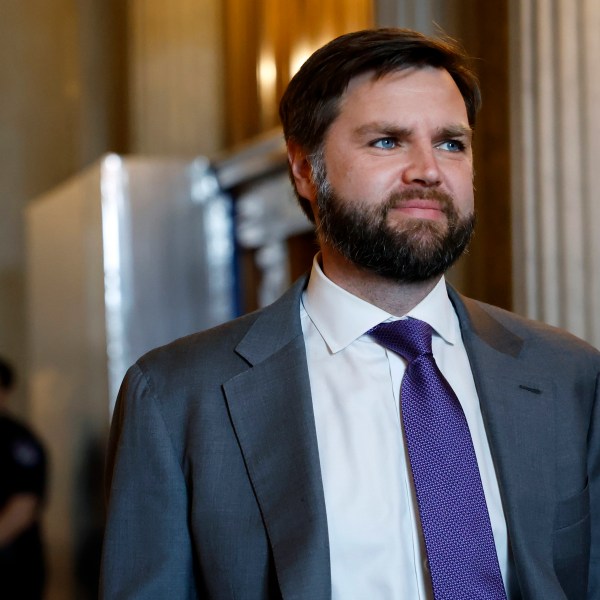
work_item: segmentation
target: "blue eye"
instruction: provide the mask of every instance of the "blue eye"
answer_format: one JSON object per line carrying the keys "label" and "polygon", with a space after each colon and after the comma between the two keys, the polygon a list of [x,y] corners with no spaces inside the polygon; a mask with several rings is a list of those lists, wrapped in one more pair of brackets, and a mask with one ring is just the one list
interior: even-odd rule
{"label": "blue eye", "polygon": [[439,144],[437,147],[441,149],[446,150],[450,152],[461,152],[465,150],[465,145],[461,141],[457,140],[448,140]]}
{"label": "blue eye", "polygon": [[395,148],[397,144],[395,139],[390,137],[382,138],[377,140],[371,144],[374,147],[384,149],[391,149]]}

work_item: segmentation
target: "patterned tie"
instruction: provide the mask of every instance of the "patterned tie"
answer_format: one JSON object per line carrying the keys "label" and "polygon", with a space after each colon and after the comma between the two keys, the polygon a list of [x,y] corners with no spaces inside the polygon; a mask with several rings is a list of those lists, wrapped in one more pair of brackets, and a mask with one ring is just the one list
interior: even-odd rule
{"label": "patterned tie", "polygon": [[432,328],[426,323],[413,318],[380,324],[368,332],[378,343],[407,359],[407,368],[401,384],[401,401],[404,429],[426,548],[435,600],[498,600],[506,598],[492,533],[491,525],[475,454],[466,419],[456,395],[437,367],[432,352]]}

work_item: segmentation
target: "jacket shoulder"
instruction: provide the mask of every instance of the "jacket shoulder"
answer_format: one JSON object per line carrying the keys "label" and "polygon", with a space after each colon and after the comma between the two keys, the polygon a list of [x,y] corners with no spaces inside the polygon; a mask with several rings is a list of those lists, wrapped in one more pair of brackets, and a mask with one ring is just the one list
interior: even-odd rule
{"label": "jacket shoulder", "polygon": [[489,330],[492,322],[519,338],[527,345],[547,348],[559,352],[572,352],[585,354],[600,360],[600,352],[588,342],[561,328],[539,321],[531,319],[499,307],[483,302],[462,296],[454,292],[451,296],[461,320],[466,319],[467,325],[475,331]]}
{"label": "jacket shoulder", "polygon": [[186,336],[154,349],[144,355],[135,364],[142,372],[159,370],[179,374],[190,369],[206,369],[211,365],[221,369],[228,364],[234,365],[237,370],[242,365],[246,367],[254,360],[259,360],[262,354],[267,355],[301,333],[299,304],[301,295],[306,283],[306,278],[302,277],[273,304],[209,329]]}

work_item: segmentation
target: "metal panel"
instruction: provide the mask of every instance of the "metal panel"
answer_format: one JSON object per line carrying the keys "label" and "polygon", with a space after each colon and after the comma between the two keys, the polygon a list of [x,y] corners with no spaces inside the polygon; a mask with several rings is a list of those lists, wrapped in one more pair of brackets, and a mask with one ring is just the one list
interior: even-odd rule
{"label": "metal panel", "polygon": [[76,573],[96,569],[103,521],[102,464],[110,412],[125,369],[150,348],[234,317],[234,251],[231,200],[220,191],[208,162],[202,158],[194,161],[130,158],[109,155],[60,187],[32,202],[26,212],[29,339],[29,376],[30,418],[48,449],[52,465],[51,486],[45,517],[50,576],[49,597],[74,598],[93,597],[83,592]]}
{"label": "metal panel", "polygon": [[112,154],[104,159],[101,166],[101,189],[107,347],[112,399],[114,398],[125,369],[143,353],[176,338],[217,324],[234,317],[234,250],[231,199],[221,192],[208,160],[198,159],[190,163],[134,158],[123,159]]}

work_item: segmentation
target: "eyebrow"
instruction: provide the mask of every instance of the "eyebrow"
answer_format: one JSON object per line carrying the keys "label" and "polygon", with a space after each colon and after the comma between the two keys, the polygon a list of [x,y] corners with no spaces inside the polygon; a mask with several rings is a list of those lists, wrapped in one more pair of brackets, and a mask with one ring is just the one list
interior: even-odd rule
{"label": "eyebrow", "polygon": [[[354,134],[357,137],[362,137],[366,135],[383,135],[393,137],[399,139],[405,139],[411,136],[413,129],[403,127],[399,127],[395,124],[388,122],[370,122],[355,129]],[[436,139],[457,138],[463,137],[471,140],[473,133],[472,128],[461,124],[457,124],[436,129],[434,136]]]}
{"label": "eyebrow", "polygon": [[470,140],[473,135],[473,131],[471,127],[464,126],[459,124],[460,125],[454,125],[438,129],[436,133],[436,137],[443,138],[453,138],[464,137]]}
{"label": "eyebrow", "polygon": [[400,139],[408,138],[412,132],[411,128],[404,128],[400,127],[390,122],[378,121],[367,123],[355,129],[354,133],[356,137],[360,137],[368,135],[386,135]]}

